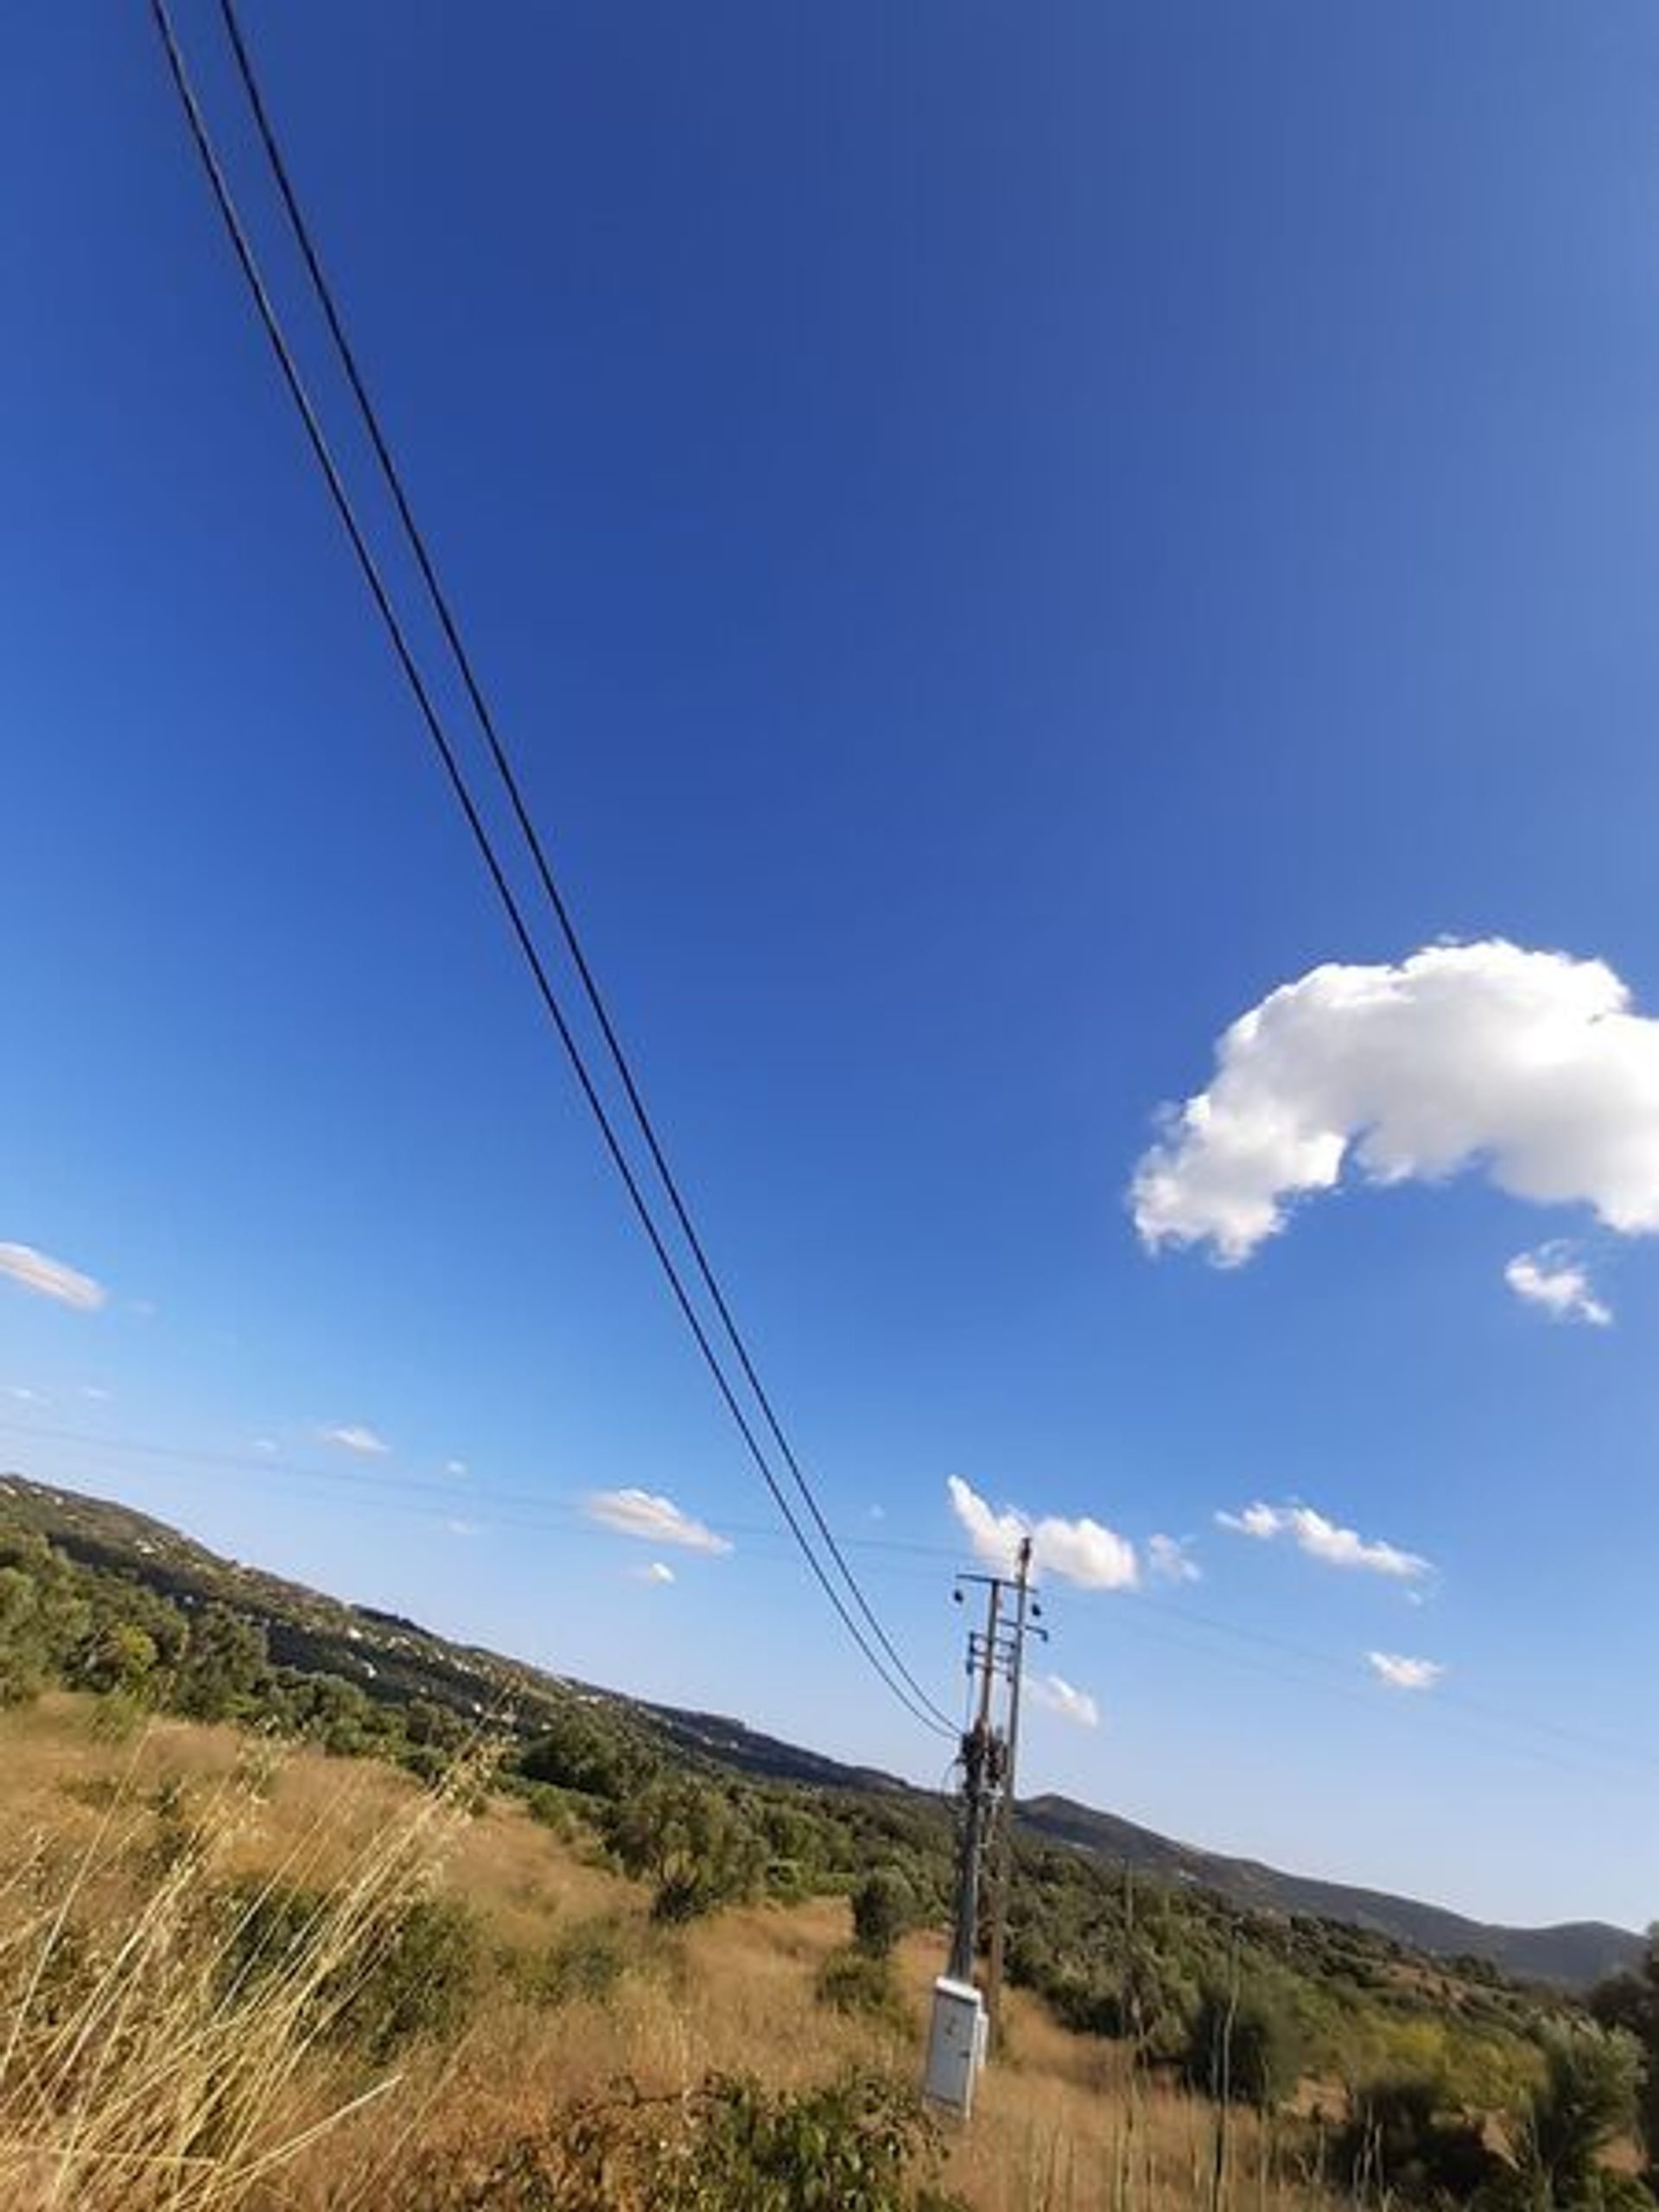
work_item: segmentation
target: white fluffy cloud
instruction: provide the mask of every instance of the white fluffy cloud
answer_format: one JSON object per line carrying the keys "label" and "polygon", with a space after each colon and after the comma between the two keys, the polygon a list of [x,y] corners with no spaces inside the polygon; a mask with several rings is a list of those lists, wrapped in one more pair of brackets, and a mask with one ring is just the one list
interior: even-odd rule
{"label": "white fluffy cloud", "polygon": [[1351,1154],[1363,1176],[1380,1184],[1438,1179],[1478,1163],[1505,1192],[1540,1204],[1586,1203],[1605,1225],[1624,1234],[1659,1233],[1659,1020],[1632,1013],[1629,990],[1606,963],[1492,941],[1427,946],[1396,965],[1325,964],[1272,992],[1224,1033],[1210,1086],[1167,1115],[1161,1139],[1139,1161],[1130,1195],[1136,1225],[1147,1248],[1207,1243],[1222,1264],[1239,1264],[1285,1224],[1287,1205],[1299,1195],[1333,1189]]}
{"label": "white fluffy cloud", "polygon": [[91,1277],[29,1245],[14,1243],[0,1243],[0,1274],[31,1292],[85,1312],[102,1307],[108,1295],[105,1287]]}
{"label": "white fluffy cloud", "polygon": [[1020,1541],[1029,1535],[1035,1566],[1085,1589],[1117,1589],[1135,1586],[1138,1580],[1138,1564],[1133,1543],[1087,1516],[1072,1521],[1052,1516],[1034,1520],[1012,1506],[995,1510],[959,1477],[951,1476],[946,1484],[952,1509],[968,1535],[976,1555],[998,1572],[1012,1572]]}
{"label": "white fluffy cloud", "polygon": [[1580,1321],[1596,1326],[1607,1326],[1613,1319],[1611,1310],[1594,1292],[1586,1268],[1573,1258],[1568,1248],[1555,1243],[1516,1255],[1506,1265],[1503,1277],[1510,1288],[1525,1302],[1538,1306],[1555,1319]]}
{"label": "white fluffy cloud", "polygon": [[633,1578],[648,1585],[658,1586],[673,1585],[677,1580],[674,1571],[667,1563],[660,1560],[653,1560],[631,1570]]}
{"label": "white fluffy cloud", "polygon": [[1098,1726],[1100,1717],[1097,1703],[1092,1695],[1077,1688],[1057,1675],[1029,1676],[1026,1683],[1026,1694],[1032,1702],[1081,1726],[1091,1729]]}
{"label": "white fluffy cloud", "polygon": [[1238,1513],[1217,1512],[1215,1521],[1222,1528],[1262,1541],[1288,1536],[1303,1553],[1328,1565],[1370,1572],[1395,1579],[1417,1580],[1433,1572],[1429,1560],[1385,1541],[1364,1540],[1356,1530],[1338,1524],[1311,1507],[1295,1503],[1277,1507],[1257,1501]]}
{"label": "white fluffy cloud", "polygon": [[321,1440],[359,1456],[375,1457],[389,1455],[391,1447],[371,1427],[359,1423],[350,1423],[322,1428],[319,1433]]}
{"label": "white fluffy cloud", "polygon": [[1161,1580],[1179,1584],[1197,1582],[1202,1579],[1202,1570],[1191,1554],[1190,1540],[1175,1538],[1165,1534],[1154,1534],[1147,1541],[1148,1561],[1154,1575]]}
{"label": "white fluffy cloud", "polygon": [[1366,1658],[1374,1674],[1389,1688],[1408,1691],[1423,1691],[1433,1688],[1443,1677],[1446,1670],[1442,1663],[1427,1659],[1370,1650]]}
{"label": "white fluffy cloud", "polygon": [[639,1540],[713,1554],[726,1554],[734,1548],[730,1541],[680,1509],[670,1498],[634,1487],[591,1493],[582,1501],[586,1517],[619,1534]]}

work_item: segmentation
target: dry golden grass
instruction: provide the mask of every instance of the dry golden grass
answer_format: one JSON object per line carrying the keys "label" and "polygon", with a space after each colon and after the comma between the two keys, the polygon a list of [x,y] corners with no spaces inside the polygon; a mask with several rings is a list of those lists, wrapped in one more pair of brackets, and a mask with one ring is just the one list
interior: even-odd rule
{"label": "dry golden grass", "polygon": [[[0,2202],[20,2212],[226,2212],[229,2206],[327,2212],[412,2202],[417,2171],[488,2164],[494,2147],[545,2127],[573,2101],[604,2095],[625,2077],[648,2095],[690,2090],[711,2072],[754,2074],[774,2088],[819,2083],[853,2063],[916,2078],[929,1986],[942,1961],[937,1937],[912,1936],[898,1961],[914,2032],[826,2010],[813,1993],[820,1967],[849,1932],[844,1904],[745,1908],[670,1936],[650,1926],[645,1895],[499,1802],[467,1818],[387,1769],[296,1751],[270,1758],[231,1731],[157,1720],[127,1745],[105,1740],[92,1702],[62,1696],[0,1717],[0,1864],[15,1871],[0,1890]],[[1020,1993],[1011,1994],[1005,2055],[986,2072],[972,2128],[952,2140],[947,2181],[978,2212],[1174,2212],[1174,2207],[1287,2212],[1298,2194],[1256,2126],[1235,2117],[1221,2144],[1211,2107],[1135,2077],[1118,2048],[1065,2033]],[[598,1922],[627,1969],[601,1999],[537,2002],[517,1973],[494,1974],[458,2046],[415,2050],[390,2081],[342,2070],[310,2020],[318,1989],[353,1945],[372,1948],[391,1912],[432,1883],[467,1902],[493,1948],[526,1961]],[[330,1903],[299,1983],[226,2010],[223,1956],[205,1953],[197,1906],[204,1884],[238,1877],[326,1888]],[[54,1993],[69,1925],[92,1921],[101,1954],[64,2003]],[[151,1847],[164,1825],[177,1856],[162,1865]]]}
{"label": "dry golden grass", "polygon": [[[429,1880],[461,1815],[453,1793],[407,1794],[341,1855],[340,1821],[311,1808],[282,1822],[270,1817],[276,1770],[264,1746],[207,1740],[188,1746],[177,1729],[154,1729],[101,1771],[73,1727],[54,1747],[51,1722],[79,1719],[90,1733],[105,1707],[30,1715],[13,1731],[7,1809],[13,1852],[0,1929],[0,2200],[22,2212],[72,2206],[78,2212],[217,2212],[255,2200],[269,2178],[296,2165],[321,2139],[391,2094],[394,2079],[348,2087],[323,2051],[327,2033]],[[263,1878],[314,1891],[318,1901],[293,1931],[279,1971],[261,1972],[249,1940],[267,1892],[230,1886],[254,1839]],[[188,1789],[175,1765],[181,1750],[194,1771]]]}

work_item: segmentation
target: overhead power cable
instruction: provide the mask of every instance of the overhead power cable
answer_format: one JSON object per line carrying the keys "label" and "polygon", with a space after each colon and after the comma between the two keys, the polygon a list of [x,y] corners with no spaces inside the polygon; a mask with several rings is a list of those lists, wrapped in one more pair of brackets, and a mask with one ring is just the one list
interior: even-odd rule
{"label": "overhead power cable", "polygon": [[220,12],[263,148],[303,264],[397,515],[503,790],[632,1115],[694,1262],[767,1427],[817,1529],[870,1630],[906,1684],[942,1719],[944,1716],[911,1672],[867,1599],[823,1510],[762,1380],[673,1171],[557,877],[411,502],[299,200],[232,0],[220,0]]}
{"label": "overhead power cable", "polygon": [[355,560],[467,829],[641,1228],[741,1437],[812,1573],[862,1655],[892,1694],[923,1725],[942,1734],[954,1735],[947,1716],[886,1663],[848,1607],[781,1487],[728,1376],[659,1228],[556,994],[524,914],[466,779],[454,743],[427,685],[365,532],[281,321],[208,129],[164,0],[151,0],[151,11],[162,42],[173,84],[231,245]]}

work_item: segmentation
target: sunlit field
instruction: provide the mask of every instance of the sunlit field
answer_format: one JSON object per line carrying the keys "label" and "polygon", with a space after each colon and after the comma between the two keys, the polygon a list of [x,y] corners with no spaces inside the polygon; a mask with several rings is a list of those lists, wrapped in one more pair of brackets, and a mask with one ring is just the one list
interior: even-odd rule
{"label": "sunlit field", "polygon": [[[679,1931],[652,1924],[647,1893],[497,1798],[467,1769],[436,1793],[374,1764],[272,1747],[230,1730],[143,1717],[108,1702],[59,1694],[0,1717],[0,1846],[8,1869],[0,1939],[6,2042],[0,2087],[0,2187],[17,2208],[432,2206],[632,2202],[622,2171],[611,2196],[549,2195],[535,2152],[583,2112],[672,2116],[712,2076],[754,2075],[773,2093],[812,2088],[856,2069],[914,2085],[926,1988],[941,1960],[937,1936],[911,1935],[898,1955],[899,2015],[874,2020],[829,2008],[816,1993],[820,1970],[848,1936],[844,1903],[738,1908]],[[1311,2193],[1255,2122],[1136,2076],[1120,2046],[1067,2034],[1014,1992],[1003,2060],[988,2071],[972,2127],[941,2136],[942,2185],[979,2211],[1283,2202]],[[298,1897],[304,1912],[272,1937],[273,1901]],[[423,1947],[405,1968],[397,1963],[412,1924]]]}

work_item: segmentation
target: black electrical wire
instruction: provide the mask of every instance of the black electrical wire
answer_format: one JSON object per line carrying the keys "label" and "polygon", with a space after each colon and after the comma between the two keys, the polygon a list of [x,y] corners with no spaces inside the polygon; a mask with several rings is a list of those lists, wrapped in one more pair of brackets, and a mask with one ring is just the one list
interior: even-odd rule
{"label": "black electrical wire", "polygon": [[432,607],[511,808],[632,1114],[696,1268],[772,1438],[822,1539],[876,1640],[911,1689],[941,1720],[945,1717],[912,1674],[866,1598],[822,1510],[762,1381],[673,1172],[552,865],[413,508],[289,175],[232,0],[220,0],[220,11],[257,129],[294,237],[363,424]]}
{"label": "black electrical wire", "polygon": [[784,1493],[713,1346],[645,1197],[561,1006],[519,905],[462,772],[454,746],[423,679],[356,513],[264,281],[194,92],[164,0],[151,0],[151,11],[163,45],[171,78],[232,249],[338,515],[417,709],[530,971],[652,1249],[741,1437],[810,1567],[861,1653],[890,1692],[923,1725],[945,1735],[954,1734],[944,1718],[918,1700],[894,1678],[850,1613]]}

